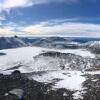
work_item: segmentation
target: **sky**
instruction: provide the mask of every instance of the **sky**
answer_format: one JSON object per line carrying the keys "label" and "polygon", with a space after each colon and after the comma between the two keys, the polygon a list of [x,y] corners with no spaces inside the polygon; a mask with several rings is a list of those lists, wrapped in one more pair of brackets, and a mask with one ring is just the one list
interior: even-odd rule
{"label": "sky", "polygon": [[20,35],[29,35],[27,34],[36,35],[40,35],[38,36],[45,35],[58,35],[62,36],[79,37],[100,37],[100,0],[0,0],[0,35],[9,35],[9,34],[13,35],[17,34],[16,35],[22,34]]}

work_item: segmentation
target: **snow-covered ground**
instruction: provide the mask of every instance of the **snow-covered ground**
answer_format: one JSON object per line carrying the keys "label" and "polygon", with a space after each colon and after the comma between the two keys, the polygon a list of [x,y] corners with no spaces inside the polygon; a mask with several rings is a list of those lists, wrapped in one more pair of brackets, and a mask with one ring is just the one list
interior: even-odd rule
{"label": "snow-covered ground", "polygon": [[84,87],[83,89],[82,84],[85,80],[85,77],[81,76],[84,74],[79,71],[50,71],[45,73],[44,73],[40,75],[34,75],[29,78],[31,78],[37,81],[45,83],[45,84],[54,82],[55,83],[53,87],[51,88],[54,89],[60,88],[64,88],[74,91],[78,91],[73,94],[74,98],[81,98],[81,93],[83,93]]}
{"label": "snow-covered ground", "polygon": [[42,52],[42,49],[41,48],[29,47],[24,47],[22,48],[10,49],[0,50],[0,52],[6,53],[6,55],[2,56],[0,56],[0,63],[1,61],[0,65],[0,69],[4,70],[15,66],[19,64],[26,65],[27,67],[28,63],[30,65],[32,61],[33,63],[33,56],[37,55]]}
{"label": "snow-covered ground", "polygon": [[44,51],[58,51],[62,53],[70,53],[78,55],[85,57],[87,57],[94,58],[95,56],[94,54],[90,53],[91,52],[85,50],[79,49],[72,50],[71,48],[71,50],[67,49],[62,50],[61,48],[61,50],[55,49],[47,49],[39,47],[25,47],[21,48],[11,49],[0,50],[0,52],[5,53],[7,54],[3,56],[0,56],[0,68],[1,70],[5,70],[9,68],[11,68],[19,64],[26,66],[32,66],[33,64],[33,56],[35,56],[43,52]]}
{"label": "snow-covered ground", "polygon": [[41,76],[39,75],[33,75],[32,77],[33,79],[38,81],[41,82],[45,83],[49,83],[53,81],[57,81],[55,80],[53,79],[60,79],[59,82],[56,82],[55,86],[52,88],[65,88],[73,90],[81,90],[81,83],[85,81],[85,79],[82,75],[81,77],[82,73],[79,71],[49,71],[49,72],[41,74]]}
{"label": "snow-covered ground", "polygon": [[64,53],[70,53],[74,54],[87,58],[87,57],[90,58],[95,58],[95,55],[89,51],[84,49],[61,49],[63,50],[58,50],[59,52]]}
{"label": "snow-covered ground", "polygon": [[[86,57],[86,58],[88,57],[93,58],[96,56],[88,51],[81,49],[73,49],[75,50],[69,49],[60,49],[62,50],[54,49],[47,49],[39,47],[24,47],[22,48],[10,49],[0,50],[0,53],[6,53],[6,55],[0,56],[0,72],[5,73],[3,74],[8,74],[12,72],[13,70],[14,69],[10,70],[7,70],[7,69],[17,66],[18,64],[22,66],[17,69],[19,70],[23,73],[27,73],[32,72],[36,70],[36,71],[40,71],[41,70],[37,67],[39,66],[34,66],[34,61],[33,56],[35,56],[39,54],[44,52],[45,51],[54,51],[58,52],[56,51],[63,53],[70,53],[82,56],[82,57]],[[81,94],[83,93],[84,87],[83,89],[82,84],[86,79],[82,75],[86,74],[79,71],[68,71],[56,70],[56,69],[52,71],[52,69],[56,66],[51,66],[53,67],[52,68],[50,66],[49,71],[47,71],[47,72],[40,75],[33,75],[29,77],[35,80],[40,82],[49,83],[53,82],[56,84],[51,88],[55,89],[60,88],[65,88],[70,90],[77,91],[73,94],[74,98],[81,98]],[[92,74],[96,74],[95,72],[90,72],[91,75]],[[47,61],[49,59],[48,57]],[[89,72],[85,72],[88,73],[89,73]],[[35,68],[36,67],[38,68]],[[44,68],[45,70],[45,67]],[[51,68],[51,70],[50,69]]]}

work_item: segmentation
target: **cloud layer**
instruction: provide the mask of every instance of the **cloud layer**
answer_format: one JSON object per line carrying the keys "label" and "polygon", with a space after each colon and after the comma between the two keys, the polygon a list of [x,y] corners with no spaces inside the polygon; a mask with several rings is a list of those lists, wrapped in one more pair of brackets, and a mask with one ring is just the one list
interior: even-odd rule
{"label": "cloud layer", "polygon": [[[63,20],[51,20],[43,22],[38,23],[33,25],[23,26],[25,27],[17,25],[13,23],[9,23],[8,26],[3,26],[5,27],[0,28],[0,35],[3,34],[1,35],[14,34],[23,34],[28,35],[26,34],[37,35],[59,35],[70,36],[74,37],[73,36],[77,37],[81,36],[79,37],[100,37],[100,25],[98,24],[85,23],[71,22],[67,21],[70,19],[67,19]],[[76,19],[71,19],[74,20]]]}
{"label": "cloud layer", "polygon": [[24,27],[22,31],[27,33],[36,34],[41,34],[39,35],[44,34],[55,35],[59,35],[74,36],[79,36],[88,37],[86,36],[93,37],[97,37],[99,36],[100,38],[100,25],[98,24],[83,23],[72,22],[68,22],[58,23],[58,21],[55,21],[55,23],[50,23],[50,21],[48,22],[42,22],[38,24],[34,25],[29,25],[31,26]]}

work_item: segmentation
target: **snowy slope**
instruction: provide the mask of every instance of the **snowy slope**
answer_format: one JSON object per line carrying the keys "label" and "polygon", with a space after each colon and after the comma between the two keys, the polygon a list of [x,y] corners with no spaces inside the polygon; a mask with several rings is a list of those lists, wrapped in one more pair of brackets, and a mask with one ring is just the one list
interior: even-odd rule
{"label": "snowy slope", "polygon": [[100,47],[100,41],[90,41],[92,42],[88,42],[84,44],[83,45],[91,47],[95,47],[96,46]]}
{"label": "snowy slope", "polygon": [[[91,58],[95,57],[94,54],[93,54],[88,51],[82,50],[83,49],[73,50],[64,50],[52,49],[48,49],[37,47],[25,47],[21,48],[11,49],[0,50],[1,53],[5,53],[7,55],[1,56],[0,57],[0,63],[1,61],[0,65],[0,69],[3,70],[5,70],[16,66],[19,65],[23,66],[18,68],[22,71],[20,72],[32,71],[36,71],[34,70],[38,68],[35,68],[38,67],[38,66],[35,67],[34,62],[34,61],[33,57],[41,53],[48,51],[57,51],[67,53],[71,53],[85,57],[91,57]],[[40,61],[39,61],[40,64],[44,62]],[[48,56],[47,60],[48,59],[50,60]]]}
{"label": "snowy slope", "polygon": [[96,50],[94,51],[99,50],[100,50],[100,41],[90,41],[92,42],[87,42],[83,44],[80,45],[84,48],[87,48],[91,50],[91,51]]}
{"label": "snowy slope", "polygon": [[33,54],[35,56],[36,55],[40,53],[41,53],[42,49],[41,48],[29,47],[25,47],[21,48],[11,49],[4,50],[0,50],[0,52],[6,53],[6,55],[4,56],[0,56],[0,62],[3,62],[1,63],[0,64],[0,69],[4,69],[2,70],[14,67],[14,65],[21,64],[22,65],[26,65],[27,67],[28,63],[30,65],[32,61],[33,63]]}

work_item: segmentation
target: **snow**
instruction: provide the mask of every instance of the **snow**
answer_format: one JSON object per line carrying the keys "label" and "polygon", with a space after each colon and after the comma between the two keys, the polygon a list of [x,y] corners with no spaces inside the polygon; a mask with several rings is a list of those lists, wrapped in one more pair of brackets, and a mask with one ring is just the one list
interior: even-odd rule
{"label": "snow", "polygon": [[[5,70],[13,67],[19,65],[23,65],[18,69],[23,73],[29,72],[34,70],[35,72],[35,70],[40,71],[38,70],[43,70],[44,68],[39,69],[37,65],[37,68],[33,66],[35,66],[34,63],[33,56],[35,56],[39,54],[44,52],[45,51],[57,51],[63,53],[71,53],[85,57],[89,57],[93,58],[94,56],[94,54],[93,54],[88,51],[87,51],[80,49],[71,50],[73,49],[69,50],[71,49],[60,49],[62,50],[56,49],[49,49],[38,47],[21,47],[23,48],[8,49],[0,50],[0,52],[5,53],[8,55],[0,56],[0,63],[1,61],[0,66],[0,71],[5,71]],[[48,68],[47,69],[48,71]],[[50,71],[50,68],[49,69]]]}
{"label": "snow", "polygon": [[9,92],[9,93],[17,96],[20,98],[22,98],[24,91],[21,89],[14,89],[10,91]]}
{"label": "snow", "polygon": [[85,74],[89,74],[93,75],[100,74],[100,70],[96,71],[86,71]]}
{"label": "snow", "polygon": [[68,96],[65,92],[63,95],[64,96],[66,96],[64,97]]}
{"label": "snow", "polygon": [[92,42],[88,42],[84,45],[89,45],[91,47],[96,46],[100,46],[100,41],[90,41]]}
{"label": "snow", "polygon": [[82,94],[85,94],[87,92],[85,91],[78,91],[74,93],[73,96],[75,100],[83,99]]}
{"label": "snow", "polygon": [[44,73],[40,75],[34,75],[29,78],[31,78],[39,82],[41,82],[45,83],[45,84],[54,82],[55,83],[52,87],[52,89],[64,88],[74,91],[79,91],[74,93],[76,94],[73,94],[74,98],[83,98],[81,97],[82,91],[85,89],[82,87],[82,83],[86,80],[84,76],[83,78],[82,74],[84,74],[79,71],[51,71]]}
{"label": "snow", "polygon": [[0,52],[2,52],[8,54],[4,56],[0,56],[0,62],[3,62],[1,63],[0,64],[0,69],[4,69],[13,67],[14,66],[19,64],[26,65],[27,67],[28,63],[30,65],[33,61],[33,56],[37,55],[43,51],[39,48],[31,47],[24,47],[22,48],[10,49],[4,50],[0,50]]}
{"label": "snow", "polygon": [[54,88],[66,88],[72,90],[81,90],[82,88],[81,84],[83,84],[81,83],[85,81],[85,79],[82,75],[81,77],[82,73],[79,71],[51,71],[49,72],[48,72],[40,76],[38,75],[32,76],[33,79],[40,82],[49,83],[53,81],[55,80],[53,79],[61,79],[57,82],[56,82],[55,86],[52,87]]}
{"label": "snow", "polygon": [[91,58],[95,58],[95,55],[90,52],[90,51],[82,49],[68,49],[64,50],[57,50],[63,53],[70,53],[74,54],[87,58],[87,57]]}

